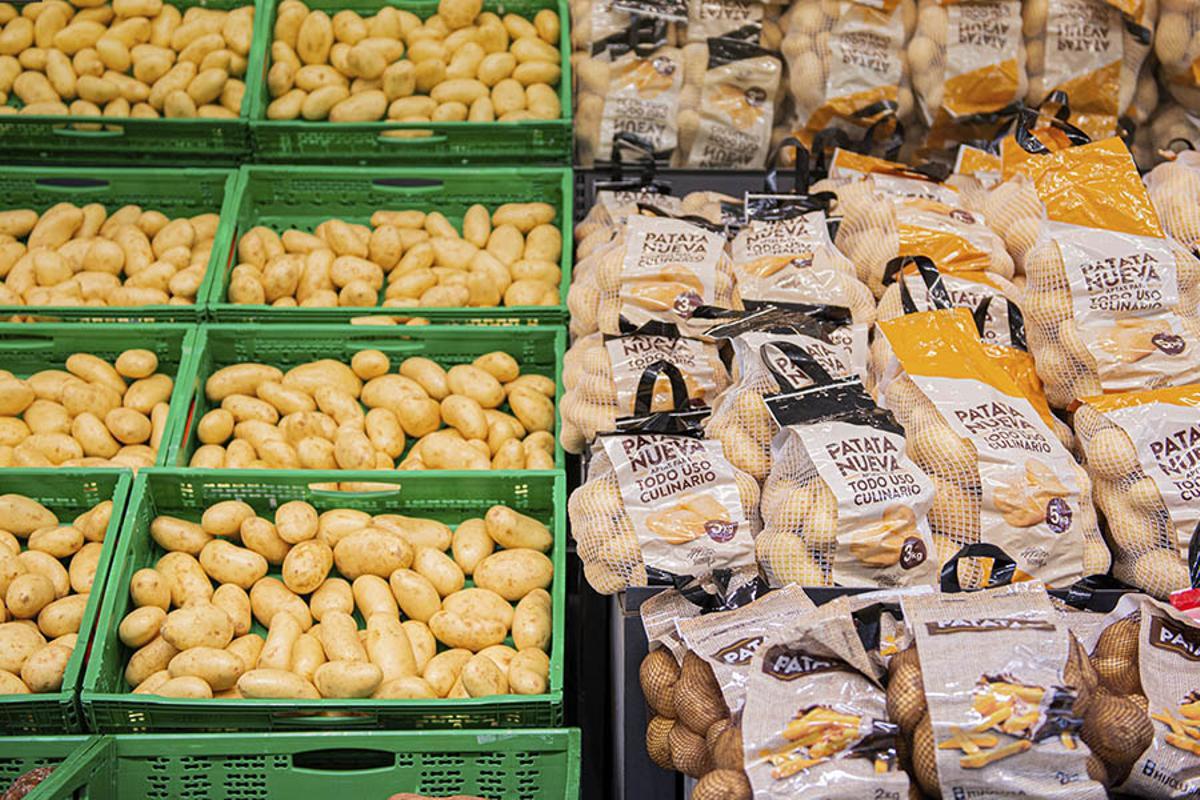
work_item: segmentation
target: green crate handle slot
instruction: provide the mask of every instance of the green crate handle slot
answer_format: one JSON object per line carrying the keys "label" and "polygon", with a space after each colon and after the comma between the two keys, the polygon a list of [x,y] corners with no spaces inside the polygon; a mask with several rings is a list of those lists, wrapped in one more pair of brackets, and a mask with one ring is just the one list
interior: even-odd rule
{"label": "green crate handle slot", "polygon": [[59,127],[51,128],[53,135],[76,138],[99,139],[109,139],[121,137],[125,135],[124,129],[118,130],[81,130],[73,128]]}
{"label": "green crate handle slot", "polygon": [[76,194],[80,192],[98,192],[107,189],[111,184],[109,180],[84,177],[71,178],[63,177],[47,177],[35,179],[34,183],[41,191]]}
{"label": "green crate handle slot", "polygon": [[311,488],[312,493],[316,496],[332,499],[352,497],[362,497],[381,498],[385,496],[400,497],[402,490],[400,486],[389,489],[350,491],[343,491],[319,488]]}
{"label": "green crate handle slot", "polygon": [[406,145],[445,143],[449,137],[444,134],[433,134],[428,136],[418,137],[409,137],[387,136],[385,132],[382,132],[376,136],[376,141],[380,144],[391,146]]}
{"label": "green crate handle slot", "polygon": [[371,182],[377,191],[405,194],[433,194],[443,190],[445,182],[437,179],[415,178],[411,179],[399,178],[377,178]]}

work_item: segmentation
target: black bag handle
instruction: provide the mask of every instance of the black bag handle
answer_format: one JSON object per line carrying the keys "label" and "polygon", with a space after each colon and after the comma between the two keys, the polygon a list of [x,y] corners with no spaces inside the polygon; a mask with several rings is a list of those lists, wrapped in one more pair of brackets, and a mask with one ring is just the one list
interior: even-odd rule
{"label": "black bag handle", "polygon": [[963,546],[943,567],[941,573],[941,591],[947,593],[954,593],[962,591],[957,568],[961,559],[974,557],[979,558],[990,557],[995,561],[986,588],[995,588],[1012,584],[1017,563],[999,547],[993,544],[978,542]]}
{"label": "black bag handle", "polygon": [[791,363],[805,374],[812,382],[814,386],[822,386],[834,384],[835,380],[824,367],[820,365],[812,355],[794,342],[780,341],[770,341],[760,347],[760,358],[775,379],[780,388],[780,393],[789,393],[797,391],[797,387],[785,376],[764,356],[762,351],[769,347],[777,349],[785,355]]}
{"label": "black bag handle", "polygon": [[[1028,351],[1025,326],[1023,313],[1019,307],[1009,299],[1003,298],[1007,306],[1009,325],[1009,335],[1013,346],[1019,349]],[[983,298],[979,305],[972,311],[976,326],[981,337],[984,335],[988,311],[993,300],[998,299],[994,296],[990,295]]]}
{"label": "black bag handle", "polygon": [[[1049,154],[1049,150],[1036,136],[1033,131],[1040,119],[1046,119],[1052,127],[1056,128],[1065,134],[1073,147],[1090,143],[1091,139],[1086,133],[1069,122],[1070,112],[1069,100],[1065,92],[1056,89],[1036,108],[1023,107],[1019,110],[1015,137],[1016,141],[1026,152],[1037,155]],[[1053,114],[1047,113],[1046,106],[1057,106]]]}
{"label": "black bag handle", "polygon": [[631,151],[638,155],[638,165],[641,169],[639,183],[642,187],[653,185],[657,167],[653,143],[645,138],[629,131],[621,131],[614,135],[610,157],[612,181],[617,182],[623,181],[624,152]]}
{"label": "black bag handle", "polygon": [[887,285],[895,279],[899,284],[902,304],[905,314],[919,313],[919,309],[910,293],[907,282],[901,279],[903,271],[908,265],[915,265],[930,294],[934,309],[939,310],[954,308],[952,300],[944,284],[941,273],[931,259],[922,255],[908,255],[890,259],[885,266],[882,284]]}
{"label": "black bag handle", "polygon": [[792,193],[798,195],[807,193],[810,186],[811,176],[811,153],[798,139],[792,136],[788,136],[780,142],[772,155],[768,158],[769,168],[765,173],[764,188],[766,193],[778,194],[778,172],[784,149],[788,147],[793,147],[796,155],[793,171],[793,186]]}
{"label": "black bag handle", "polygon": [[670,382],[674,412],[682,412],[688,410],[689,396],[685,379],[677,366],[665,360],[658,360],[646,368],[640,376],[636,390],[634,412],[634,417],[644,417],[652,414],[654,391],[658,378],[665,375]]}
{"label": "black bag handle", "polygon": [[1068,604],[1078,609],[1106,613],[1113,609],[1112,595],[1121,592],[1132,592],[1136,590],[1105,574],[1096,574],[1082,578],[1071,585],[1062,593],[1055,593]]}

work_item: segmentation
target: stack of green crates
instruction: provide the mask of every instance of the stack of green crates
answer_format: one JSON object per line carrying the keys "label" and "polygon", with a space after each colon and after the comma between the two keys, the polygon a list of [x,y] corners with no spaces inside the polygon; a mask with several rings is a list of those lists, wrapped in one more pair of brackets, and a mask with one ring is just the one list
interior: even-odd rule
{"label": "stack of green crates", "polygon": [[[270,44],[279,0],[245,0],[257,5],[244,102],[237,119],[105,119],[106,127],[84,131],[55,117],[0,115],[0,141],[11,167],[0,167],[0,211],[29,207],[40,213],[59,203],[141,206],[173,217],[221,214],[204,281],[193,305],[0,307],[0,368],[22,377],[44,369],[63,369],[67,355],[85,351],[110,360],[127,348],[150,348],[175,382],[156,466],[138,471],[110,469],[0,469],[0,492],[32,496],[66,520],[108,498],[115,505],[96,580],[61,692],[0,698],[0,791],[29,768],[57,767],[29,797],[37,800],[206,797],[215,800],[249,800],[303,793],[315,799],[358,792],[381,799],[394,793],[465,794],[508,800],[573,800],[579,793],[579,732],[564,726],[566,598],[566,495],[563,452],[556,448],[554,469],[538,471],[441,472],[329,472],[192,469],[196,422],[212,405],[204,393],[205,380],[216,368],[241,361],[259,361],[285,368],[324,357],[347,361],[357,350],[380,349],[396,364],[411,355],[425,355],[449,366],[497,349],[515,356],[523,371],[561,381],[572,252],[573,194],[569,14],[565,0],[485,0],[483,10],[526,15],[553,8],[561,18],[561,120],[508,123],[353,123],[267,120]],[[267,517],[280,503],[303,498],[320,510],[341,507],[435,518],[452,526],[501,502],[544,522],[555,533],[549,690],[543,695],[434,700],[183,700],[131,693],[122,675],[131,651],[117,639],[117,625],[130,608],[129,577],[164,554],[149,534],[150,521],[161,513],[196,520],[212,502],[241,498]],[[285,308],[230,303],[228,289],[240,236],[253,227],[310,230],[329,217],[366,224],[376,209],[438,211],[459,228],[468,207],[542,201],[555,206],[562,242],[560,303],[550,306],[479,308]],[[306,0],[313,9],[375,13],[385,0]],[[390,4],[425,17],[437,11],[437,0],[391,0]],[[165,0],[178,7],[234,8],[244,0]],[[372,492],[337,492],[321,487],[341,480],[376,484]],[[429,320],[424,326],[379,325],[400,317]]]}

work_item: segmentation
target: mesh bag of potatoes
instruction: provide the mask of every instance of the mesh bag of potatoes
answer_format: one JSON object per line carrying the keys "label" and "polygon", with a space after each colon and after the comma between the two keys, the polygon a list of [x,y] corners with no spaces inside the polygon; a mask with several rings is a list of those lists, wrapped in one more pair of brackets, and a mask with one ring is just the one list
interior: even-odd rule
{"label": "mesh bag of potatoes", "polygon": [[1002,129],[1004,113],[1025,98],[1028,91],[1025,45],[1022,37],[1021,0],[919,0],[916,30],[907,48],[913,88],[921,121],[928,130],[924,143],[932,150],[945,149],[963,141],[989,140]]}
{"label": "mesh bag of potatoes", "polygon": [[1200,28],[1200,5],[1193,0],[1160,0],[1158,24],[1155,30],[1154,53],[1157,59],[1164,89],[1178,103],[1189,111],[1200,111],[1200,78],[1197,74],[1196,62],[1200,55],[1200,40],[1196,35]]}
{"label": "mesh bag of potatoes", "polygon": [[174,381],[170,375],[158,372],[158,358],[150,350],[126,350],[112,363],[89,353],[75,353],[67,358],[62,369],[47,369],[22,378],[0,369],[0,465],[18,467],[143,467],[154,466],[166,427]]}
{"label": "mesh bag of potatoes", "polygon": [[714,783],[738,780],[722,773],[733,772],[739,777],[742,769],[742,745],[737,725],[745,699],[745,691],[754,652],[765,639],[789,626],[794,617],[815,608],[799,587],[786,587],[737,608],[680,619],[676,626],[681,643],[679,661],[666,646],[651,650],[640,666],[639,679],[651,714],[647,724],[646,741],[647,752],[658,766],[702,780],[693,797],[736,797],[711,793]]}
{"label": "mesh bag of potatoes", "polygon": [[[578,340],[571,350],[587,350],[577,357],[581,365],[572,385],[567,386],[560,404],[562,419],[560,441],[568,452],[581,453],[597,435],[615,430],[618,419],[675,410],[710,407],[718,394],[729,385],[729,377],[716,346],[710,342],[679,336],[673,327],[667,326],[656,331],[600,340],[591,336]],[[675,387],[683,382],[686,397],[675,397]],[[668,375],[667,364],[675,369]]]}
{"label": "mesh bag of potatoes", "polygon": [[218,405],[199,418],[194,429],[198,446],[188,465],[202,468],[371,469],[554,469],[555,383],[551,377],[523,372],[510,354],[498,350],[446,369],[428,357],[405,358],[394,373],[389,356],[375,349],[356,352],[348,364],[328,358],[304,363],[286,371],[261,363],[244,362],[222,367],[207,377],[204,390],[209,401]]}
{"label": "mesh bag of potatoes", "polygon": [[744,301],[758,301],[833,305],[848,308],[854,322],[870,325],[875,319],[875,304],[873,295],[857,278],[854,266],[832,243],[825,211],[784,207],[777,210],[748,208],[746,223],[731,240],[730,251],[740,294]]}
{"label": "mesh bag of potatoes", "polygon": [[562,110],[556,87],[561,78],[560,21],[555,10],[543,9],[531,21],[517,14],[498,15],[482,11],[482,0],[440,0],[437,13],[424,20],[410,11],[386,6],[367,18],[352,10],[339,10],[331,16],[323,10],[311,10],[300,0],[283,0],[274,19],[267,85],[271,100],[265,112],[268,120],[328,121],[337,123],[389,121],[406,122],[479,122],[559,119]]}
{"label": "mesh bag of potatoes", "polygon": [[31,4],[6,4],[0,12],[0,95],[20,100],[19,104],[0,105],[0,114],[65,115],[95,117],[97,122],[73,124],[76,130],[101,131],[100,118],[238,118],[242,108],[254,22],[253,4],[226,10],[194,5],[184,10],[160,0],[117,0],[111,3],[87,3],[85,8],[62,2],[48,7]]}
{"label": "mesh bag of potatoes", "polygon": [[547,691],[552,623],[552,560],[544,554],[553,547],[553,535],[541,521],[498,504],[482,517],[462,521],[454,531],[440,521],[342,508],[321,511],[302,499],[281,504],[269,520],[241,500],[224,500],[208,506],[197,521],[164,515],[154,517],[148,533],[164,554],[152,565],[133,572],[129,588],[133,606],[116,630],[128,658],[123,678],[135,694],[197,699],[284,698],[307,699],[334,698],[420,699],[478,697],[505,694],[543,694]]}
{"label": "mesh bag of potatoes", "polygon": [[[1193,253],[1200,249],[1200,153],[1190,150],[1184,150],[1171,159],[1157,166],[1145,176],[1144,181],[1151,201],[1166,234]],[[1189,131],[1183,135],[1189,139],[1197,139],[1197,129],[1188,118]],[[1175,108],[1183,115],[1182,109]]]}
{"label": "mesh bag of potatoes", "polygon": [[[846,598],[840,598],[796,619],[787,631],[762,642],[753,658],[741,722],[744,769],[755,798],[799,798],[848,800],[867,797],[911,798],[910,777],[900,768],[898,727],[889,720],[885,694],[878,682],[878,675],[857,633]],[[749,800],[750,792],[739,796]]]}
{"label": "mesh bag of potatoes", "polygon": [[878,297],[882,296],[889,262],[907,256],[924,256],[933,260],[943,273],[968,272],[989,272],[1006,279],[1013,278],[1015,267],[1002,239],[976,214],[961,208],[919,198],[891,201],[877,196],[873,201],[842,203],[843,218],[836,237],[837,245],[855,265],[859,278]]}
{"label": "mesh bag of potatoes", "polygon": [[[1052,415],[979,339],[976,323],[966,308],[913,314],[878,324],[879,334],[886,337],[891,355],[876,388],[880,405],[892,411],[905,430],[909,456],[933,482],[936,493],[928,516],[939,564],[944,566],[966,546],[981,543],[992,545],[1012,560],[1021,579],[1036,578],[1051,586],[1066,586],[1086,576],[1108,572],[1111,556],[1101,536],[1092,499],[1092,481],[1057,436]],[[984,583],[977,572],[963,578],[964,588],[977,588]]]}
{"label": "mesh bag of potatoes", "polygon": [[784,16],[783,53],[788,62],[790,95],[793,107],[792,134],[808,145],[819,132],[831,126],[859,133],[887,116],[908,121],[913,107],[904,47],[915,23],[914,0],[884,0],[880,2],[826,2],[822,0],[796,0]]}
{"label": "mesh bag of potatoes", "polygon": [[1187,555],[1200,519],[1200,401],[1200,385],[1087,398],[1075,413],[1075,425],[1085,464],[1093,480],[1096,505],[1103,512],[1114,553],[1113,576],[1164,600],[1173,591],[1190,587]]}
{"label": "mesh bag of potatoes", "polygon": [[310,232],[292,228],[280,234],[265,226],[252,227],[239,238],[236,263],[229,275],[228,300],[235,304],[313,307],[481,307],[560,304],[562,235],[554,224],[557,211],[550,203],[505,203],[491,210],[479,203],[466,209],[460,231],[440,212],[378,210],[371,214],[369,227],[335,218],[323,221]]}
{"label": "mesh bag of potatoes", "polygon": [[906,165],[839,147],[835,149],[830,161],[826,178],[813,184],[810,190],[814,193],[825,191],[833,192],[838,199],[833,209],[841,215],[859,203],[875,203],[883,199],[894,200],[922,199],[953,208],[965,206],[957,186],[936,181],[932,177]]}
{"label": "mesh bag of potatoes", "polygon": [[760,565],[771,586],[795,582],[803,586],[903,586],[935,583],[939,571],[927,516],[934,501],[934,484],[906,454],[905,433],[891,413],[879,409],[857,380],[771,397],[766,403],[780,430],[771,445],[772,467],[763,488],[761,510],[764,526],[755,543]]}
{"label": "mesh bag of potatoes", "polygon": [[854,376],[859,373],[853,353],[834,339],[827,325],[818,320],[794,319],[790,326],[747,331],[732,338],[731,386],[718,398],[706,426],[707,435],[719,441],[730,462],[759,481],[765,480],[770,471],[772,462],[771,442],[780,429],[764,402],[768,397],[813,385],[828,385]]}
{"label": "mesh bag of potatoes", "polygon": [[670,583],[674,576],[700,576],[718,569],[731,569],[754,564],[754,537],[759,531],[758,514],[759,489],[756,480],[727,461],[719,441],[700,438],[697,424],[675,415],[647,417],[643,428],[599,437],[593,446],[586,481],[572,493],[567,506],[573,534],[589,585],[602,594],[611,594],[631,586],[646,586],[652,581]]}
{"label": "mesh bag of potatoes", "polygon": [[659,189],[669,188],[640,184],[626,189],[605,189],[597,191],[594,203],[585,216],[574,228],[575,254],[577,259],[586,258],[599,247],[610,242],[615,230],[631,215],[636,214],[642,205],[647,205],[662,211],[667,216],[682,216],[682,200]]}
{"label": "mesh bag of potatoes", "polygon": [[1152,798],[1184,797],[1200,788],[1200,736],[1197,685],[1200,681],[1196,655],[1200,647],[1200,631],[1194,618],[1144,595],[1126,595],[1084,643],[1090,651],[1086,675],[1093,687],[1087,721],[1083,732],[1086,743],[1105,764],[1111,788],[1129,796]]}
{"label": "mesh bag of potatoes", "polygon": [[194,305],[196,295],[205,276],[219,222],[217,212],[172,219],[161,212],[129,204],[111,212],[100,202],[80,206],[64,201],[40,213],[30,208],[0,211],[0,305],[139,306],[155,304]]}
{"label": "mesh bag of potatoes", "polygon": [[1141,4],[1141,13],[1136,19],[1124,16],[1118,5],[1104,0],[1030,0],[1022,5],[1028,73],[1028,92],[1025,99],[1030,105],[1039,106],[1052,92],[1061,91],[1070,99],[1070,122],[1095,139],[1119,133],[1119,118],[1133,106],[1143,74],[1152,87],[1153,78],[1148,69],[1143,73],[1142,67],[1150,51],[1157,9],[1156,0]]}
{"label": "mesh bag of potatoes", "polygon": [[65,524],[54,512],[32,498],[17,494],[0,495],[0,608],[0,695],[22,695],[57,692],[62,688],[64,675],[77,643],[77,637],[95,580],[113,508],[112,500],[102,501]]}
{"label": "mesh bag of potatoes", "polygon": [[995,189],[989,202],[988,219],[1018,251],[1028,245],[1022,259],[1026,278],[1024,307],[1028,341],[1052,407],[1066,408],[1079,398],[1109,392],[1151,389],[1200,381],[1200,261],[1165,234],[1128,150],[1118,139],[1109,140],[1038,154],[1025,153],[1018,176]]}
{"label": "mesh bag of potatoes", "polygon": [[731,262],[725,248],[726,241],[722,234],[693,222],[669,218],[634,215],[627,220],[620,235],[604,249],[594,254],[595,262],[581,275],[574,276],[568,295],[572,336],[579,337],[598,330],[606,335],[616,335],[651,321],[676,322],[686,321],[701,305],[734,310],[742,307]]}
{"label": "mesh bag of potatoes", "polygon": [[702,44],[689,44],[684,48],[685,82],[692,69],[691,60],[703,56],[703,70],[694,82],[687,84],[680,96],[677,116],[678,140],[672,163],[683,168],[750,169],[763,168],[771,145],[777,100],[780,94],[783,66],[778,54],[750,42],[729,38],[713,38]]}
{"label": "mesh bag of potatoes", "polygon": [[905,621],[916,642],[890,659],[888,671],[887,707],[890,718],[900,726],[902,757],[923,793],[934,798],[1024,796],[1044,798],[1103,800],[1106,796],[1103,763],[1086,745],[1091,728],[1099,721],[1084,673],[1087,665],[1045,591],[1039,585],[1018,585],[973,594],[912,596],[900,598]]}

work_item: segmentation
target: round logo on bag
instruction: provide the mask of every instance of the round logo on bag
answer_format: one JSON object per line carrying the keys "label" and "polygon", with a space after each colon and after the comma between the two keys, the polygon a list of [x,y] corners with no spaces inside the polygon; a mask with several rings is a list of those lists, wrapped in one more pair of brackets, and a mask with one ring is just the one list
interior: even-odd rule
{"label": "round logo on bag", "polygon": [[1186,346],[1185,341],[1181,336],[1173,334],[1160,333],[1154,335],[1151,339],[1151,343],[1166,355],[1175,356],[1182,354]]}
{"label": "round logo on bag", "polygon": [[926,545],[920,538],[912,537],[905,540],[901,548],[900,558],[899,562],[902,569],[909,570],[925,562],[928,556]]}
{"label": "round logo on bag", "polygon": [[733,539],[738,529],[738,523],[729,521],[717,520],[712,520],[705,523],[705,533],[709,538],[718,543],[727,543]]}
{"label": "round logo on bag", "polygon": [[1069,506],[1063,498],[1055,497],[1048,502],[1046,512],[1046,525],[1055,533],[1061,534],[1070,527],[1073,515]]}

